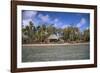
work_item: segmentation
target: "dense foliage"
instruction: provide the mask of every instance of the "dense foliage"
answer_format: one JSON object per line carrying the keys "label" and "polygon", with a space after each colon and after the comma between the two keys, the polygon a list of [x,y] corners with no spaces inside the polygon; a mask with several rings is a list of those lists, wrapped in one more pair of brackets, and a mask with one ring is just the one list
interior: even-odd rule
{"label": "dense foliage", "polygon": [[47,38],[51,35],[54,34],[60,37],[58,38],[65,41],[63,42],[89,42],[90,38],[90,33],[89,29],[86,29],[82,31],[79,30],[81,29],[72,25],[69,26],[63,29],[61,28],[57,28],[52,25],[54,24],[48,25],[44,24],[37,26],[35,26],[30,20],[29,25],[25,26],[22,26],[22,35],[23,33],[22,39],[23,43],[44,43]]}

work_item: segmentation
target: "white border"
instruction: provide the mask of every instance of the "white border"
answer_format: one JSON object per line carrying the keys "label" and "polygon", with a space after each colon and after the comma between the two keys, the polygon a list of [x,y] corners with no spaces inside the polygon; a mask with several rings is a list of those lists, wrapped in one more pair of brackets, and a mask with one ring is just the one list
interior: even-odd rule
{"label": "white border", "polygon": [[[41,67],[45,66],[43,67],[50,66],[54,66],[69,65],[77,65],[82,64],[80,65],[85,64],[93,64],[94,62],[94,10],[90,9],[84,9],[70,8],[62,8],[58,7],[60,8],[56,7],[47,7],[33,6],[26,6],[18,5],[17,8],[17,68],[21,68],[36,67]],[[21,37],[22,39],[21,34],[21,24],[22,26],[21,22],[21,18],[22,14],[21,16],[21,10],[31,10],[46,11],[52,11],[67,12],[79,12],[86,13],[90,13],[90,37],[91,35],[90,40],[90,60],[77,60],[71,61],[73,60],[69,61],[59,61],[45,62],[36,62],[26,63],[22,63],[21,58],[22,58],[21,53],[22,49],[21,51],[22,47],[21,49],[22,43]]]}

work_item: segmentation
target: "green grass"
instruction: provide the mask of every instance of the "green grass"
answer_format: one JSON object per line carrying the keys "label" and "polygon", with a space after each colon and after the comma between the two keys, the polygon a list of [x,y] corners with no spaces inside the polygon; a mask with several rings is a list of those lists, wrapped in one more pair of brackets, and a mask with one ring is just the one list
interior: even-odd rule
{"label": "green grass", "polygon": [[72,45],[60,46],[62,45],[56,46],[41,46],[27,47],[23,46],[25,47],[22,47],[22,62],[36,62],[51,61],[56,61],[71,60],[83,60],[91,58],[90,57],[89,44],[82,44],[80,45]]}

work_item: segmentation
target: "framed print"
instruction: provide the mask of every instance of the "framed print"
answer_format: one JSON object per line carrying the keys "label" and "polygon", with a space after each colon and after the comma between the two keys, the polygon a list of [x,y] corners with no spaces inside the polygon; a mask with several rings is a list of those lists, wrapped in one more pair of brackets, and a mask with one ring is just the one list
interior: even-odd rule
{"label": "framed print", "polygon": [[35,71],[52,70],[65,69],[84,68],[97,67],[97,8],[96,6],[88,5],[80,5],[70,4],[50,3],[39,2],[19,1],[11,1],[11,72],[20,72]]}

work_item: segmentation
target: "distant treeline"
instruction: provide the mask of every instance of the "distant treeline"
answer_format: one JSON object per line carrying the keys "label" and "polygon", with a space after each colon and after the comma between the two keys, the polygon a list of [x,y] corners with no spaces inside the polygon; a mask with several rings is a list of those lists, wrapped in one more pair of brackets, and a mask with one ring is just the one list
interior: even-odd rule
{"label": "distant treeline", "polygon": [[54,34],[60,37],[58,38],[62,40],[65,42],[74,42],[72,41],[77,42],[89,42],[90,38],[90,29],[89,28],[82,31],[79,30],[81,29],[75,26],[71,25],[67,27],[62,29],[63,28],[57,28],[53,26],[53,24],[48,25],[44,24],[36,26],[31,22],[30,20],[29,25],[25,26],[22,26],[22,39],[23,43],[41,43],[45,42],[45,41],[50,35]]}

